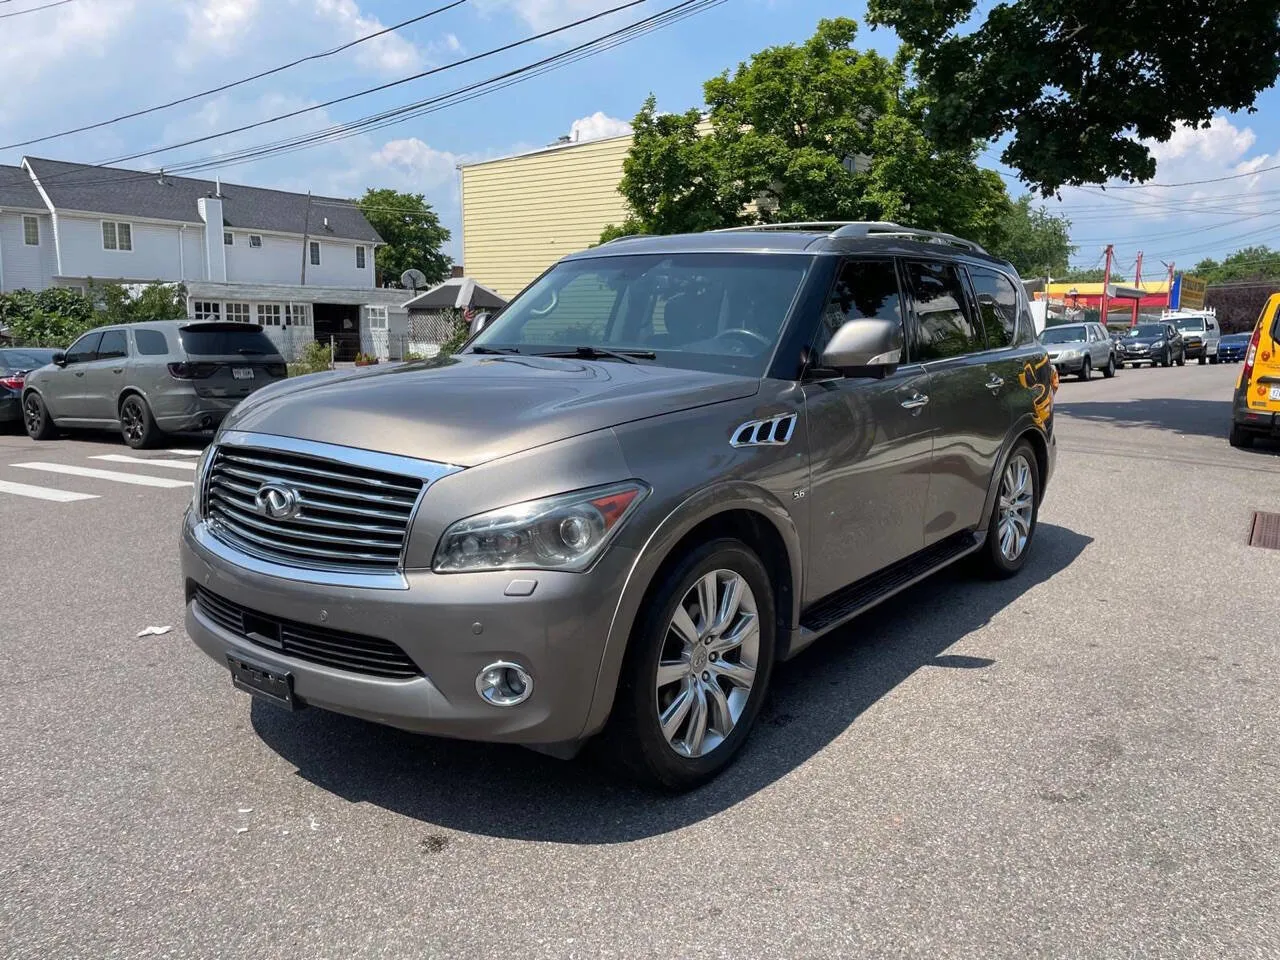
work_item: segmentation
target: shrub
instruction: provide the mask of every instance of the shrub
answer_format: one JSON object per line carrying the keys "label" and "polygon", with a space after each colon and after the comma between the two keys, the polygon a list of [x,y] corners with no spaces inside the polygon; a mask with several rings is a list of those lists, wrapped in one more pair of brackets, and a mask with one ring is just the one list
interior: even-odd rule
{"label": "shrub", "polygon": [[288,372],[290,377],[326,371],[332,369],[332,352],[330,347],[316,342],[309,342],[304,348],[302,354],[298,360],[288,365]]}

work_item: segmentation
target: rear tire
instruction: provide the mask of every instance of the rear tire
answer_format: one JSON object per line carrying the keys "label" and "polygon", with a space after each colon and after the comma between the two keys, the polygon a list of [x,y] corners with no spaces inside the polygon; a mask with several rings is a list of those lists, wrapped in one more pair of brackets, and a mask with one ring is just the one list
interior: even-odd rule
{"label": "rear tire", "polygon": [[1078,376],[1081,381],[1087,382],[1091,380],[1092,372],[1090,358],[1086,357],[1085,358]]}
{"label": "rear tire", "polygon": [[1240,449],[1250,449],[1253,445],[1254,438],[1252,434],[1240,428],[1238,424],[1233,424],[1230,430],[1228,438],[1230,446]]}
{"label": "rear tire", "polygon": [[[608,752],[642,782],[674,791],[689,790],[711,779],[730,764],[747,739],[767,694],[775,655],[775,616],[773,591],[768,573],[757,555],[741,541],[723,537],[697,546],[668,571],[646,600],[630,639],[611,718],[603,738]],[[715,614],[707,619],[701,609],[707,581],[713,585]],[[737,588],[739,603],[725,619],[731,587]]]}
{"label": "rear tire", "polygon": [[120,422],[122,436],[127,445],[134,449],[145,449],[153,445],[159,439],[161,432],[157,426],[145,399],[137,394],[128,394],[120,404]]}
{"label": "rear tire", "polygon": [[986,540],[976,555],[978,572],[989,579],[1007,579],[1017,574],[1022,568],[1032,545],[1038,520],[1040,482],[1037,458],[1029,443],[1024,439],[1017,443],[1001,466],[996,500],[989,523]]}
{"label": "rear tire", "polygon": [[32,389],[23,398],[23,423],[27,433],[30,438],[37,441],[44,441],[56,438],[57,430],[55,425],[41,396]]}

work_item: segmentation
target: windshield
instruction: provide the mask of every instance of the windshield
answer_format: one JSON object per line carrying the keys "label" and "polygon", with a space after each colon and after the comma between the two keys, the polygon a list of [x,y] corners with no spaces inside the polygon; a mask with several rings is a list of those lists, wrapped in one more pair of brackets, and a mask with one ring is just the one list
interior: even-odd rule
{"label": "windshield", "polygon": [[16,371],[29,371],[50,363],[55,352],[51,349],[0,349],[0,373],[6,373]]}
{"label": "windshield", "polygon": [[616,256],[566,261],[552,268],[499,314],[471,344],[471,349],[509,350],[530,355],[570,352],[582,347],[641,354],[639,361],[691,369],[762,377],[812,259],[808,256],[769,254],[689,254]]}
{"label": "windshield", "polygon": [[1242,343],[1247,342],[1252,335],[1248,333],[1235,333],[1226,335],[1221,338],[1224,341],[1235,343],[1239,342]]}
{"label": "windshield", "polygon": [[1086,340],[1085,328],[1081,326],[1061,326],[1046,328],[1039,338],[1043,344],[1059,344],[1075,342],[1082,342]]}
{"label": "windshield", "polygon": [[1162,325],[1158,324],[1140,324],[1128,330],[1127,337],[1159,337],[1164,335],[1165,331]]}
{"label": "windshield", "polygon": [[234,329],[224,325],[207,324],[187,327],[180,329],[180,337],[183,349],[189,355],[195,356],[242,355],[278,355],[278,349],[260,328]]}
{"label": "windshield", "polygon": [[1203,332],[1205,329],[1205,323],[1203,318],[1188,318],[1174,321],[1178,330],[1185,332]]}

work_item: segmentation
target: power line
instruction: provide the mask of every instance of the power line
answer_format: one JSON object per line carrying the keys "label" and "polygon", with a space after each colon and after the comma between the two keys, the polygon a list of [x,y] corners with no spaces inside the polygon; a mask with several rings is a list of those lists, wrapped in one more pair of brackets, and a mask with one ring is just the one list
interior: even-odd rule
{"label": "power line", "polygon": [[43,5],[13,12],[0,14],[0,20],[37,12],[64,5],[73,1],[71,0],[53,0],[55,1]]}
{"label": "power line", "polygon": [[642,4],[648,0],[628,0],[623,3],[603,11],[555,28],[446,64],[405,77],[306,107],[215,133],[111,159],[106,164],[126,162],[225,137],[319,110],[475,62],[568,30],[619,11]]}
{"label": "power line", "polygon": [[[388,110],[348,124],[341,124],[288,139],[246,148],[237,152],[186,162],[163,168],[163,172],[176,174],[211,168],[232,166],[273,155],[291,152],[323,142],[332,142],[391,125],[480,97],[573,62],[585,59],[718,5],[727,0],[685,0],[672,7],[544,59],[434,97]],[[156,174],[106,168],[103,173],[113,175],[75,181],[77,185],[96,183],[116,183],[153,178]],[[83,168],[43,177],[42,182],[82,173]]]}
{"label": "power line", "polygon": [[455,0],[445,5],[328,50],[302,57],[270,69],[171,101],[63,131],[1,146],[0,151],[28,146],[99,128],[167,109],[231,89],[284,71],[307,62],[327,58],[369,41],[446,12],[469,1]]}

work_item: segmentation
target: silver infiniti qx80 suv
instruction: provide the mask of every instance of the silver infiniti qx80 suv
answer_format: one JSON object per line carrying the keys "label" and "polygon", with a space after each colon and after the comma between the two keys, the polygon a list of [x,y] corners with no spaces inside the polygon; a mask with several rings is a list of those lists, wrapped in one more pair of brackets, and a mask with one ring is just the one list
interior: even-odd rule
{"label": "silver infiniti qx80 suv", "polygon": [[456,356],[371,371],[321,374],[268,386],[236,407],[202,459],[181,540],[189,635],[229,669],[235,686],[288,707],[311,705],[430,734],[526,744],[565,757],[598,732],[615,739],[613,752],[644,777],[683,789],[717,774],[739,750],[757,717],[775,665],[864,610],[967,554],[996,577],[1014,575],[1025,562],[1055,457],[1052,368],[1032,329],[1026,296],[1012,267],[964,241],[886,223],[798,225],[616,241],[564,259],[536,280]]}

